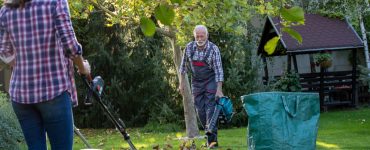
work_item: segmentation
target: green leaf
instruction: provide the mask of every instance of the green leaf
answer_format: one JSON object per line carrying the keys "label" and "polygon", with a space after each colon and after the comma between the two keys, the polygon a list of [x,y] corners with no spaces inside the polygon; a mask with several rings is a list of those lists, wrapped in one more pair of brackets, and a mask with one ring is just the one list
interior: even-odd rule
{"label": "green leaf", "polygon": [[277,46],[278,42],[280,38],[279,36],[275,36],[275,37],[271,39],[265,44],[264,48],[265,52],[267,52],[268,55],[270,55],[274,53]]}
{"label": "green leaf", "polygon": [[288,33],[291,37],[295,39],[301,44],[302,42],[302,38],[300,34],[295,30],[291,28],[287,27],[285,27],[281,29],[283,30],[281,31]]}
{"label": "green leaf", "polygon": [[281,17],[288,21],[295,22],[299,22],[304,21],[304,13],[303,9],[297,6],[287,9],[285,8],[281,8],[280,11],[281,14],[283,16]]}
{"label": "green leaf", "polygon": [[76,1],[72,3],[73,7],[74,7],[78,10],[81,11],[84,7],[84,6],[81,2],[77,1]]}
{"label": "green leaf", "polygon": [[180,5],[181,5],[182,1],[183,0],[171,0],[172,5],[173,4],[177,4],[176,3]]}
{"label": "green leaf", "polygon": [[173,21],[175,17],[175,11],[168,5],[162,4],[158,6],[155,9],[155,16],[162,24],[166,25],[170,25]]}
{"label": "green leaf", "polygon": [[143,17],[142,19],[141,17],[140,23],[140,27],[145,36],[149,36],[149,37],[153,36],[155,32],[155,27],[156,29],[154,22],[151,20],[147,18]]}
{"label": "green leaf", "polygon": [[266,10],[270,11],[274,9],[270,2],[267,2],[265,7],[266,9]]}
{"label": "green leaf", "polygon": [[93,5],[88,5],[88,9],[89,11],[93,11],[94,7]]}

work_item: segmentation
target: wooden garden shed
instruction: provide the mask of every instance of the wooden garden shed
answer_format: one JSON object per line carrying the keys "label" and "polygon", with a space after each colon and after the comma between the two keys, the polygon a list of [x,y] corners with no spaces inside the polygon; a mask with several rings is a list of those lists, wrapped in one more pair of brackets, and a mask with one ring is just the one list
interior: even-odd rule
{"label": "wooden garden shed", "polygon": [[265,62],[264,74],[263,78],[266,84],[269,80],[269,69],[267,66],[267,60],[269,57],[286,56],[285,58],[287,63],[286,68],[287,71],[296,71],[300,76],[300,83],[303,91],[312,92],[319,92],[320,96],[320,104],[322,109],[326,109],[328,106],[337,105],[341,105],[358,106],[358,84],[357,61],[353,61],[348,70],[334,71],[329,71],[320,66],[319,71],[315,72],[312,68],[313,63],[306,66],[311,67],[311,72],[301,73],[297,63],[297,56],[306,55],[312,59],[312,54],[319,53],[330,53],[342,51],[348,51],[352,60],[357,60],[357,53],[363,49],[363,44],[361,39],[347,20],[343,20],[324,17],[316,14],[305,14],[305,25],[296,26],[292,28],[299,32],[304,41],[300,44],[294,39],[284,32],[273,55],[268,55],[264,50],[264,46],[266,42],[280,33],[281,29],[280,20],[276,18],[267,17],[258,49],[258,54],[262,56],[263,61]]}

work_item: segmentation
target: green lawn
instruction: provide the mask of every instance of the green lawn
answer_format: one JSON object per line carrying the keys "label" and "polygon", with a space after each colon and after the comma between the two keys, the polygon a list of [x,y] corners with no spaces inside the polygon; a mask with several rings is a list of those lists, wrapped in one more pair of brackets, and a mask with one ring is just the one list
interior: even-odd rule
{"label": "green lawn", "polygon": [[364,108],[357,110],[351,110],[331,112],[321,114],[320,119],[319,129],[317,141],[317,149],[341,149],[345,150],[349,149],[364,150],[370,150],[370,108]]}
{"label": "green lawn", "polygon": [[[333,149],[346,150],[350,149],[363,150],[370,150],[370,108],[362,108],[357,110],[345,110],[335,111],[331,110],[331,112],[322,113],[320,117],[320,122],[317,140],[317,149],[322,150]],[[138,149],[151,149],[158,144],[160,148],[173,147],[168,149],[179,149],[179,144],[185,143],[180,140],[177,140],[176,137],[184,136],[184,132],[178,133],[144,133],[140,132],[140,129],[131,129],[127,132],[131,134],[132,141]],[[95,148],[114,150],[127,148],[129,146],[123,140],[120,134],[114,130],[88,130],[86,129],[81,131],[87,138],[91,145]],[[219,132],[220,149],[231,149],[235,150],[242,149],[247,149],[246,136],[246,127],[241,127],[243,128],[221,129]],[[81,140],[76,135],[74,148],[76,150],[85,148]],[[197,139],[196,144],[197,148],[201,149],[200,146],[205,143],[205,139]]]}

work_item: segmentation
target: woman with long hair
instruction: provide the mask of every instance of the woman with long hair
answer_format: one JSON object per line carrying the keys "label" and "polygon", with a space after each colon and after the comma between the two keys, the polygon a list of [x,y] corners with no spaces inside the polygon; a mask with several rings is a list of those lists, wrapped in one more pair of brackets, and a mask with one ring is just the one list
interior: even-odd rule
{"label": "woman with long hair", "polygon": [[73,143],[73,122],[72,105],[77,105],[77,95],[74,80],[74,69],[73,64],[76,65],[80,74],[88,75],[90,71],[88,62],[83,60],[82,53],[82,48],[76,39],[70,18],[70,14],[67,0],[5,0],[4,5],[0,11],[0,54],[1,58],[12,58],[9,64],[13,66],[9,92],[15,114],[16,114],[22,129],[29,150],[47,150],[46,137],[47,134],[52,150],[71,150]]}

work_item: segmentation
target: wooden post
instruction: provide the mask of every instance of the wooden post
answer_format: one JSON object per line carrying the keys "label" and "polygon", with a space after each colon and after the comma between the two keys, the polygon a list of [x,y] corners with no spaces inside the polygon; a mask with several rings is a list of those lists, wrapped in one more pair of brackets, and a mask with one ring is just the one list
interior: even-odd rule
{"label": "wooden post", "polygon": [[355,105],[353,106],[358,107],[358,102],[357,87],[357,83],[356,79],[357,73],[357,50],[359,49],[353,49],[352,52],[352,57],[353,61],[352,66],[353,64],[352,69],[352,105]]}
{"label": "wooden post", "polygon": [[293,56],[292,54],[293,59],[293,63],[295,72],[298,73],[299,72],[298,69],[297,61],[295,53]]}
{"label": "wooden post", "polygon": [[316,73],[315,60],[314,62],[313,54],[309,54],[310,65],[311,73]]}
{"label": "wooden post", "polygon": [[287,72],[290,73],[291,69],[291,54],[287,54],[287,64],[288,62],[287,67]]}
{"label": "wooden post", "polygon": [[266,85],[268,85],[269,79],[268,69],[267,60],[265,56],[262,56],[262,58],[264,65],[264,70],[266,81]]}
{"label": "wooden post", "polygon": [[324,103],[324,99],[325,95],[324,90],[325,92],[324,87],[324,68],[320,66],[320,87],[319,91],[320,103],[320,109],[323,111],[327,111],[327,109]]}

